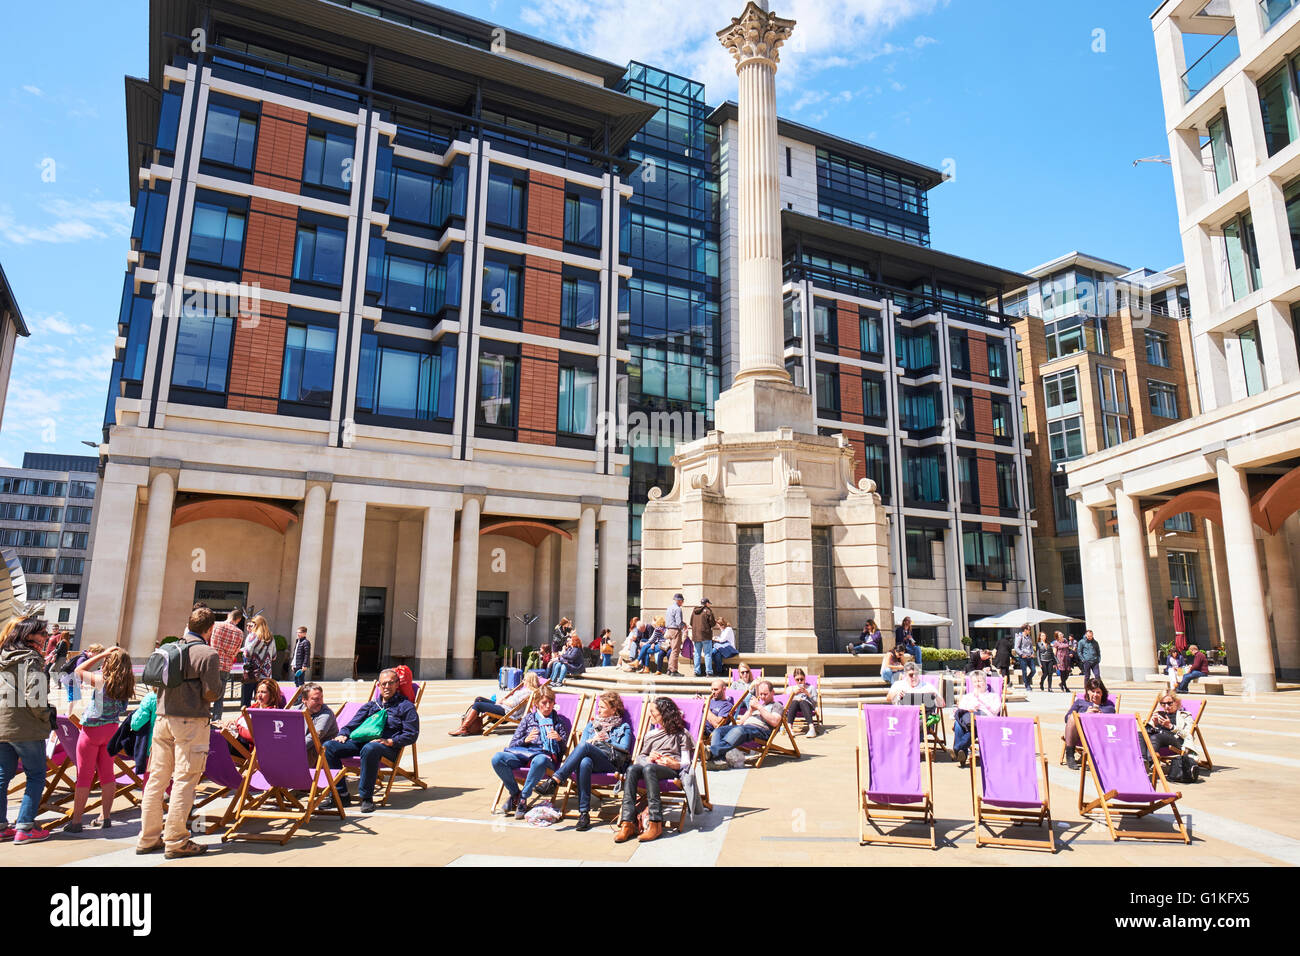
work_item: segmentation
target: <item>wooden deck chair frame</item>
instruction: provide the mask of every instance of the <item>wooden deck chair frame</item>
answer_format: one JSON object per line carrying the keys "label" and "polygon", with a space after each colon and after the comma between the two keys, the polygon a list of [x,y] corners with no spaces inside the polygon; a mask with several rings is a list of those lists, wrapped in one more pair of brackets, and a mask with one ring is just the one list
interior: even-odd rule
{"label": "wooden deck chair frame", "polygon": [[[978,738],[976,734],[976,715],[972,714],[971,738],[972,746],[969,764],[976,839],[976,846],[992,845],[1044,850],[1055,853],[1057,849],[1050,809],[1050,787],[1046,752],[1042,742],[1041,725],[1037,716],[1033,717],[1037,759],[1041,769],[1042,806],[1038,809],[985,806],[978,769],[979,753],[974,744]],[[1046,835],[1043,840],[1021,839],[996,835],[985,835],[982,828],[990,822],[1009,824],[1013,826],[1034,826],[1045,829]]]}
{"label": "wooden deck chair frame", "polygon": [[[244,772],[244,780],[234,804],[234,809],[230,826],[220,839],[223,843],[236,839],[277,843],[282,846],[314,815],[320,813],[338,816],[341,821],[347,818],[336,784],[343,774],[333,777],[329,776],[323,749],[313,723],[304,716],[306,726],[311,735],[317,754],[317,760],[312,773],[312,787],[302,799],[293,791],[278,787],[256,794],[250,794],[251,781],[258,768],[256,747]],[[283,833],[238,833],[246,821],[255,820],[292,820],[292,826]],[[320,805],[327,795],[333,798],[333,808],[321,809]],[[271,799],[275,801],[275,810],[263,809]],[[326,786],[320,786],[321,773],[325,774]]]}
{"label": "wooden deck chair frame", "polygon": [[[1121,701],[1121,694],[1109,691],[1108,696],[1108,700],[1113,701],[1116,713],[1120,713]],[[1058,765],[1063,767],[1066,763],[1067,748],[1065,744],[1065,737],[1063,732],[1061,739],[1062,743]],[[1074,749],[1081,750],[1081,746]],[[1147,723],[1150,719],[1150,716],[1148,716]],[[1077,694],[1074,699],[1078,699]]]}
{"label": "wooden deck chair frame", "polygon": [[[633,731],[634,737],[634,747],[644,734],[648,723],[648,715],[650,700],[648,695],[643,694],[630,696],[640,696],[642,700],[640,719]],[[559,809],[562,819],[567,813],[567,808],[571,798],[576,800],[578,793],[578,782],[575,775],[565,786]],[[618,784],[609,787],[593,785],[591,794],[600,796],[603,800],[612,798]],[[597,696],[590,699],[585,717],[580,724],[584,728],[594,714],[599,697]],[[578,745],[582,733],[575,720],[574,734],[569,752]],[[617,774],[620,784],[623,775]],[[557,792],[556,797],[561,796]]]}
{"label": "wooden deck chair frame", "polygon": [[[923,725],[926,731],[926,743],[947,752],[948,747],[948,738],[946,728],[945,708],[938,708],[939,722],[933,727],[927,726],[923,719]],[[936,693],[941,697],[942,691],[942,683],[941,678],[937,678],[940,682],[933,685],[936,689]],[[953,706],[955,712],[955,702],[944,701],[946,705]],[[925,683],[923,675],[921,682]]]}
{"label": "wooden deck chair frame", "polygon": [[[1084,757],[1081,765],[1078,798],[1079,815],[1095,820],[1095,812],[1100,809],[1113,841],[1125,839],[1181,840],[1186,844],[1192,842],[1176,803],[1182,796],[1180,791],[1171,791],[1156,752],[1137,713],[1133,717],[1139,721],[1138,730],[1142,741],[1153,758],[1151,772],[1152,784],[1165,792],[1173,792],[1175,796],[1147,804],[1122,803],[1114,801],[1115,791],[1103,792],[1077,713],[1072,717],[1078,729]],[[1124,832],[1119,825],[1125,817],[1138,819],[1168,806],[1173,812],[1178,830],[1174,833],[1148,831]],[[1085,803],[1085,784],[1090,777],[1099,796]]]}
{"label": "wooden deck chair frame", "polygon": [[[1201,699],[1201,707],[1199,712],[1193,719],[1193,728],[1191,735],[1199,743],[1201,756],[1197,761],[1198,766],[1207,770],[1213,770],[1213,764],[1208,752],[1208,746],[1203,733],[1200,727],[1200,723],[1204,716],[1208,704],[1207,700]],[[1143,728],[1149,724],[1156,711],[1160,697],[1164,695],[1167,691],[1161,691],[1154,700],[1151,708],[1142,724]],[[1167,756],[1160,757],[1161,762],[1167,764],[1173,756],[1182,754],[1181,748],[1171,748],[1177,753]]]}
{"label": "wooden deck chair frame", "polygon": [[[53,778],[48,780],[37,812],[55,812],[61,814],[61,819],[52,824],[58,825],[70,819],[74,813],[71,802],[75,797],[75,779],[76,771],[75,754],[68,755],[65,750],[65,761],[55,768],[47,758],[47,777],[53,772]],[[113,754],[115,792],[114,799],[124,798],[134,807],[138,807],[142,799],[145,783],[132,767],[119,755]],[[88,801],[82,812],[92,811],[102,806],[103,800],[102,781],[99,781],[100,793],[96,799]],[[81,733],[83,728],[79,719],[70,713],[67,718]],[[119,777],[125,775],[131,781],[124,785],[117,782]],[[67,789],[60,790],[61,785]]]}
{"label": "wooden deck chair frame", "polygon": [[535,692],[526,698],[522,699],[507,713],[499,717],[491,714],[484,714],[482,736],[488,736],[503,726],[507,729],[517,726],[534,703]]}
{"label": "wooden deck chair frame", "polygon": [[219,731],[220,735],[232,750],[232,757],[236,763],[237,768],[243,774],[252,755],[247,745],[234,733],[223,727]]}
{"label": "wooden deck chair frame", "polygon": [[[68,755],[65,751],[63,762],[56,764],[51,755],[46,758],[45,778],[46,782],[38,807],[38,813],[55,812],[69,816],[71,812],[65,810],[62,805],[75,798],[75,755]],[[24,766],[25,773],[30,771]]]}
{"label": "wooden deck chair frame", "polygon": [[[823,695],[822,678],[818,675],[805,675],[818,678],[818,682],[815,689],[816,695],[816,703],[815,708],[818,724],[825,724],[824,716],[822,699]],[[787,673],[786,678],[785,690],[787,691],[793,686],[789,681],[791,676]]]}
{"label": "wooden deck chair frame", "polygon": [[[707,749],[704,743],[704,734],[707,723],[702,713],[696,737],[694,752],[694,759],[704,772],[704,792],[701,796],[701,804],[705,809],[712,810],[712,805],[708,797],[707,770],[707,756],[702,759],[701,754],[707,755]],[[661,792],[661,800],[666,818],[670,807],[675,805],[679,807],[676,823],[677,832],[683,832],[688,808],[688,802],[683,791]],[[648,724],[649,701],[647,701],[646,716],[643,725]],[[703,707],[707,714],[707,699]]]}
{"label": "wooden deck chair frame", "polygon": [[[799,759],[801,755],[789,724],[789,713],[792,702],[792,697],[788,696],[782,712],[780,723],[773,727],[759,751],[752,745],[757,742],[750,741],[750,746],[741,746],[750,754],[757,753],[757,760],[753,765],[755,769],[761,768],[769,753],[775,753]],[[776,742],[783,732],[789,743],[787,747]]]}
{"label": "wooden deck chair frame", "polygon": [[[202,832],[209,835],[226,827],[232,822],[237,802],[238,792],[232,792],[230,788],[218,785],[201,776],[198,786],[202,787],[206,782],[217,788],[210,793],[196,794],[190,815],[191,823],[200,810],[217,800],[227,796],[231,797],[226,808],[218,819]],[[237,755],[232,755],[232,759],[242,776],[246,767],[246,763],[239,763]],[[227,740],[226,731],[218,731],[223,740]],[[242,742],[236,739],[242,749]]]}
{"label": "wooden deck chair frame", "polygon": [[[859,741],[856,751],[856,798],[860,835],[860,845],[879,844],[936,848],[936,826],[933,805],[933,765],[929,747],[922,748],[922,755],[926,764],[923,782],[925,789],[925,801],[922,805],[878,803],[871,800],[863,784],[869,773],[869,744],[866,737],[865,717],[861,709],[871,705],[862,704],[859,708],[857,721]],[[930,838],[903,836],[885,833],[876,821],[882,821],[894,826],[910,823],[921,823],[929,825]],[[924,724],[924,708],[919,706],[920,718]],[[868,833],[868,827],[876,827],[876,832]]]}
{"label": "wooden deck chair frame", "polygon": [[[575,710],[575,715],[565,751],[566,755],[572,751],[581,735],[581,728],[585,726],[589,709],[594,706],[595,698],[588,696],[585,692],[577,695],[568,695],[580,697]],[[499,807],[506,792],[504,783],[500,783],[491,809],[492,814],[496,812]],[[562,806],[567,805],[568,793],[566,788]],[[548,771],[545,778],[553,775],[558,766]]]}
{"label": "wooden deck chair frame", "polygon": [[[381,783],[385,784],[382,797],[375,802],[380,806],[387,806],[391,791],[398,777],[403,778],[418,789],[427,789],[427,783],[419,776],[417,740],[411,744],[399,748],[396,757],[391,760],[385,757],[381,758],[376,778],[376,789]],[[416,699],[413,703],[417,711],[428,681],[422,681],[416,693]],[[360,777],[360,768],[345,767],[345,774]],[[401,765],[404,758],[409,751],[412,766],[408,769]],[[372,686],[368,701],[373,700],[378,684],[377,680]]]}

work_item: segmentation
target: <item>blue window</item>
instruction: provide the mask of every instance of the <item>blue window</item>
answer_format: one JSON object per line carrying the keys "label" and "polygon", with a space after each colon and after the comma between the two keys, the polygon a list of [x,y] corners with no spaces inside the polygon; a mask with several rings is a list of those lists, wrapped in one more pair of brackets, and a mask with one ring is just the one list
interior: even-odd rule
{"label": "blue window", "polygon": [[587,436],[595,436],[598,401],[598,373],[594,370],[561,367],[559,371],[559,400],[557,420],[557,430],[563,433]]}
{"label": "blue window", "polygon": [[866,417],[882,419],[886,417],[883,377],[867,373],[863,377],[863,385],[864,393],[863,412]]}
{"label": "blue window", "polygon": [[922,505],[946,503],[946,472],[943,454],[910,449],[905,452],[903,463],[903,478],[905,490],[905,498],[908,502]]}
{"label": "blue window", "polygon": [[256,115],[243,113],[237,109],[212,102],[208,108],[201,154],[202,159],[246,170],[252,168],[257,130]]}
{"label": "blue window", "polygon": [[315,131],[308,134],[306,142],[303,175],[303,182],[346,192],[350,190],[353,175],[354,139],[336,133]]}
{"label": "blue window", "polygon": [[383,307],[399,311],[433,315],[445,307],[458,305],[461,270],[461,257],[459,253],[449,253],[443,262],[428,262],[389,254],[384,257],[380,302]]}
{"label": "blue window", "polygon": [[479,356],[479,397],[478,422],[485,425],[512,428],[516,425],[515,415],[518,374],[518,358],[485,353]]}
{"label": "blue window", "polygon": [[192,230],[189,252],[189,259],[235,269],[241,267],[245,219],[243,214],[228,209],[222,206],[195,201]]}
{"label": "blue window", "polygon": [[433,176],[402,168],[398,168],[393,171],[393,197],[392,214],[395,218],[427,224],[431,224],[435,181]]}
{"label": "blue window", "polygon": [[164,93],[162,99],[159,122],[155,144],[156,148],[165,151],[174,152],[178,133],[179,121],[182,98],[181,94],[169,91]]}
{"label": "blue window", "polygon": [[128,381],[142,381],[147,352],[154,300],[150,295],[130,295],[130,288],[128,284],[129,312],[125,308],[122,320],[128,323],[126,346],[122,358],[122,366],[121,378]]}
{"label": "blue window", "polygon": [[179,321],[173,365],[172,385],[187,388],[220,393],[225,392],[234,322],[228,317],[203,314],[192,315],[183,313]]}
{"label": "blue window", "polygon": [[493,171],[489,175],[487,206],[487,223],[518,231],[524,231],[524,214],[526,191],[525,181],[515,179],[513,173]]}
{"label": "blue window", "polygon": [[522,298],[522,268],[498,261],[486,260],[484,264],[484,279],[482,299],[484,309],[490,312],[511,317],[519,317]]}
{"label": "blue window", "polygon": [[452,418],[455,388],[456,347],[444,346],[440,352],[430,353],[380,346],[376,335],[363,334],[356,405],[357,410],[387,416],[425,420]]}
{"label": "blue window", "polygon": [[167,191],[141,190],[138,194],[132,230],[132,238],[138,241],[138,249],[147,253],[160,254],[168,202],[168,195]]}
{"label": "blue window", "polygon": [[292,277],[297,280],[341,286],[343,273],[345,238],[345,231],[322,226],[299,225],[297,233]]}
{"label": "blue window", "polygon": [[565,200],[564,241],[594,247],[600,246],[600,201],[592,196],[568,195]]}
{"label": "blue window", "polygon": [[1006,354],[1003,342],[999,340],[987,344],[988,372],[990,379],[1006,380],[1007,376],[1006,367]]}
{"label": "blue window", "polygon": [[595,331],[599,326],[599,295],[600,285],[598,281],[569,277],[562,281],[562,326],[572,328]]}
{"label": "blue window", "polygon": [[882,356],[884,348],[881,315],[877,310],[859,307],[861,342],[861,352]]}
{"label": "blue window", "polygon": [[325,406],[329,405],[333,388],[336,332],[330,328],[291,324],[286,327],[285,349],[282,370],[281,400]]}

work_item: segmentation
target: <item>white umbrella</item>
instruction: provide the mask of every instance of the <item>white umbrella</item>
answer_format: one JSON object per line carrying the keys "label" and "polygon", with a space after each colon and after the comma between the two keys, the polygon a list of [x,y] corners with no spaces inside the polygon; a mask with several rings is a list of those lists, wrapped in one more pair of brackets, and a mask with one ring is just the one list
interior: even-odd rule
{"label": "white umbrella", "polygon": [[896,624],[901,624],[904,617],[910,617],[914,626],[925,627],[950,626],[954,623],[951,619],[921,611],[912,610],[904,607],[894,606],[893,611],[893,617]]}
{"label": "white umbrella", "polygon": [[1026,624],[1036,627],[1041,624],[1063,622],[1078,622],[1080,619],[1053,612],[1033,608],[1023,607],[995,616],[987,617],[971,622],[970,628],[1018,628]]}

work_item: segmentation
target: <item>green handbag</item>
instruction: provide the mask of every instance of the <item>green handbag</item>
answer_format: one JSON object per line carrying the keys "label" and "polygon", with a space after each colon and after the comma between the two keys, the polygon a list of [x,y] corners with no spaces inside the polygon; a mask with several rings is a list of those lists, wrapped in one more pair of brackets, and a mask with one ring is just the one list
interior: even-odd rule
{"label": "green handbag", "polygon": [[382,708],[377,710],[370,716],[350,734],[350,739],[364,742],[381,738],[384,730],[387,710]]}

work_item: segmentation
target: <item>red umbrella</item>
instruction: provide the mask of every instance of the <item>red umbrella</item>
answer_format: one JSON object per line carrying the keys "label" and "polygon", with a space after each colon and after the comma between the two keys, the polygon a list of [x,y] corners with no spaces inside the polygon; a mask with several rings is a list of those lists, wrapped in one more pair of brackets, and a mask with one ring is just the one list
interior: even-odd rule
{"label": "red umbrella", "polygon": [[1173,610],[1173,622],[1175,633],[1175,646],[1180,653],[1184,652],[1187,646],[1185,618],[1180,599],[1177,595],[1174,599]]}

